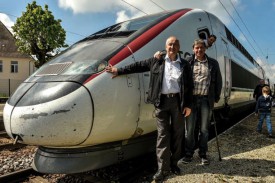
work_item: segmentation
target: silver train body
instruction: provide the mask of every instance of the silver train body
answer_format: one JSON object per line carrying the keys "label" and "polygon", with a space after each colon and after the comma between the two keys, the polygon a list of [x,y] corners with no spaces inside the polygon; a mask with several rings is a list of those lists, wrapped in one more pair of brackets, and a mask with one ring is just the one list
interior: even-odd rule
{"label": "silver train body", "polygon": [[223,84],[221,99],[216,105],[217,110],[229,106],[233,109],[255,103],[252,95],[259,78],[265,78],[264,70],[256,63],[245,49],[218,18],[207,12],[197,9],[183,9],[150,15],[113,25],[90,36],[73,45],[44,65],[31,76],[21,84],[5,105],[3,116],[5,128],[9,136],[24,144],[40,146],[33,160],[33,168],[39,172],[48,173],[76,173],[96,169],[155,150],[156,128],[153,105],[146,102],[150,72],[122,76],[112,79],[110,74],[104,71],[105,66],[109,64],[121,67],[151,57],[156,51],[165,49],[165,42],[168,37],[173,35],[179,38],[181,45],[182,57],[192,54],[192,46],[193,40],[199,37],[206,37],[213,33],[217,36],[217,40],[213,46],[207,50],[207,55],[218,60],[222,74]]}

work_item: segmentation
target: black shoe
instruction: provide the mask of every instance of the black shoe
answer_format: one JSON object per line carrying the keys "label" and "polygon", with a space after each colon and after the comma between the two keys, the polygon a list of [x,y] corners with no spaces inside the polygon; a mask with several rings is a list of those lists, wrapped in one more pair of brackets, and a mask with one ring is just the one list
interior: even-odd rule
{"label": "black shoe", "polygon": [[210,163],[207,157],[205,156],[207,155],[202,155],[204,156],[200,156],[201,160],[201,164],[204,165],[209,165]]}
{"label": "black shoe", "polygon": [[183,164],[181,163],[187,164],[191,162],[192,160],[192,156],[186,156],[184,157],[178,161],[179,164]]}
{"label": "black shoe", "polygon": [[270,134],[269,133],[268,138],[273,138],[272,134]]}
{"label": "black shoe", "polygon": [[256,130],[257,133],[261,133],[261,130]]}
{"label": "black shoe", "polygon": [[180,175],[181,173],[181,171],[179,167],[175,165],[174,164],[171,168],[171,172],[176,175]]}
{"label": "black shoe", "polygon": [[164,179],[168,174],[169,176],[169,171],[166,171],[158,170],[154,176],[153,175],[153,180],[160,181]]}

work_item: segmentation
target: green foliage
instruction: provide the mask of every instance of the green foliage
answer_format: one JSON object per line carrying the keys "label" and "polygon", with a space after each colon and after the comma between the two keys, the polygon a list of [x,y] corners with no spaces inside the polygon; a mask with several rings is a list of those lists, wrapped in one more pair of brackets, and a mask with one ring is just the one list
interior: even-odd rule
{"label": "green foliage", "polygon": [[36,4],[36,1],[33,1],[32,4],[28,4],[26,8],[26,12],[23,12],[21,17],[16,20],[16,22],[12,28],[14,32],[14,36],[16,40],[16,44],[18,47],[20,52],[25,53],[31,55],[35,55],[37,59],[36,66],[38,68],[46,62],[52,57],[51,53],[57,50],[62,47],[66,47],[69,46],[65,44],[66,34],[65,30],[62,28],[60,19],[56,20],[54,18],[51,11],[50,12],[46,4],[43,11],[42,7]]}

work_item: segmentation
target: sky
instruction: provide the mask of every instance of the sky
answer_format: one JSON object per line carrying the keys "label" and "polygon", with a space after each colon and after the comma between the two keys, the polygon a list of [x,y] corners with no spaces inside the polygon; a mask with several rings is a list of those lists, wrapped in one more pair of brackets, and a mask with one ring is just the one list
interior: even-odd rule
{"label": "sky", "polygon": [[[54,17],[61,20],[61,24],[66,32],[66,44],[71,45],[79,40],[96,32],[106,27],[125,20],[163,11],[184,8],[199,8],[207,11],[217,16],[229,29],[242,44],[250,53],[257,62],[266,70],[268,75],[271,80],[275,81],[275,20],[275,0],[36,0],[37,4],[43,7],[47,4]],[[22,15],[22,12],[25,12],[28,3],[32,3],[33,0],[2,0],[0,3],[0,20],[10,31],[12,26],[16,21],[16,19]]]}

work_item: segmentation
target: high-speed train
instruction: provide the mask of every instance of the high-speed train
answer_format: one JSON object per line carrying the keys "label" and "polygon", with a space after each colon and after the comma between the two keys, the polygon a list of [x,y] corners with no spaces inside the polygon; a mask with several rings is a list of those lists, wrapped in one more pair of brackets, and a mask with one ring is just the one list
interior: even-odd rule
{"label": "high-speed train", "polygon": [[121,67],[153,56],[156,51],[165,49],[165,39],[174,34],[179,40],[181,45],[182,57],[192,54],[192,44],[195,38],[206,38],[211,34],[215,34],[217,39],[214,45],[206,51],[209,56],[215,58],[218,62],[222,73],[223,85],[220,102],[214,106],[217,111],[229,106],[231,110],[255,104],[252,94],[254,89],[260,78],[267,79],[264,71],[237,39],[219,19],[211,13],[198,9],[179,9],[150,15],[116,24],[99,31],[76,43],[45,64],[21,84],[5,105],[3,114],[5,128],[9,136],[21,143],[39,146],[34,158],[33,167],[37,171],[45,173],[76,173],[96,169],[155,150],[156,136],[156,126],[153,106],[146,101],[150,75],[149,72],[120,76],[112,79],[110,73],[105,72],[105,67],[109,64]]}

